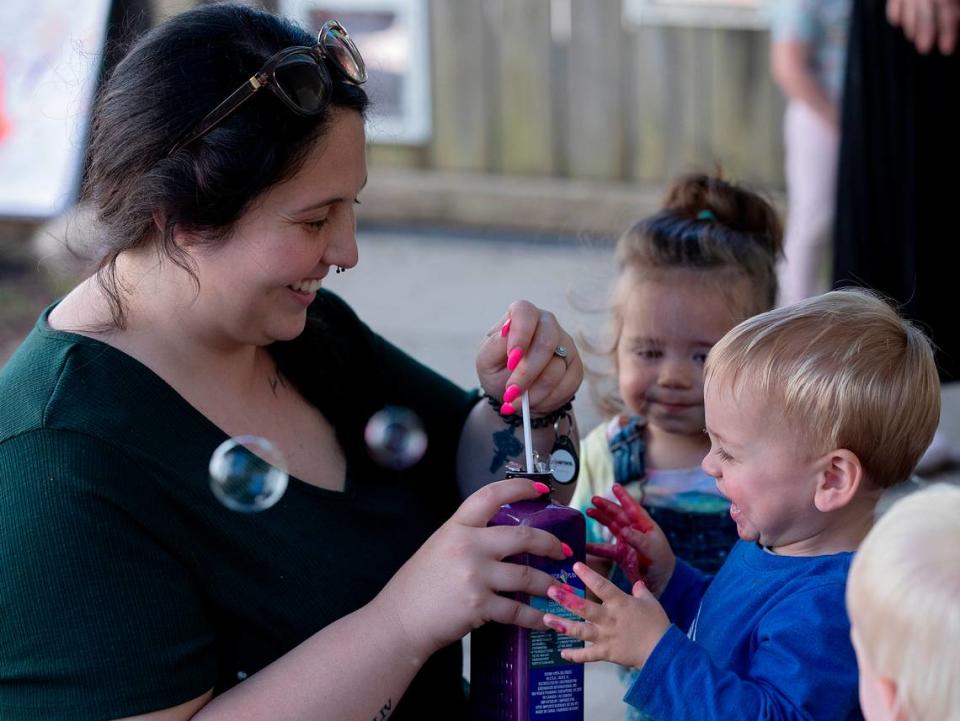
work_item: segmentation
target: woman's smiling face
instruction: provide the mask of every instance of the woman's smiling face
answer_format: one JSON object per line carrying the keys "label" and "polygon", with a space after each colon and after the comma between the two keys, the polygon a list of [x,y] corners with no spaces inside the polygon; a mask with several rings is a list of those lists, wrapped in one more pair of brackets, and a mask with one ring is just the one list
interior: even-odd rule
{"label": "woman's smiling face", "polygon": [[199,245],[187,248],[196,263],[200,289],[198,299],[207,318],[220,326],[219,331],[228,339],[258,345],[297,337],[305,327],[306,309],[332,266],[354,267],[358,259],[354,206],[367,177],[363,120],[360,114],[349,110],[334,111],[328,131],[309,151],[300,169],[287,180],[269,189],[245,211],[225,240],[213,246]]}

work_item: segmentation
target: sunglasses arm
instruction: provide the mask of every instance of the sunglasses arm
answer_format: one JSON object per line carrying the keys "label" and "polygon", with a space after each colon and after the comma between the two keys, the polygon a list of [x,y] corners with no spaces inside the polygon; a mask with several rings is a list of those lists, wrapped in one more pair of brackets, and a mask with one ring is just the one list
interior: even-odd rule
{"label": "sunglasses arm", "polygon": [[259,90],[264,86],[259,74],[253,76],[204,117],[197,125],[194,131],[175,144],[168,156],[172,156],[219,124]]}

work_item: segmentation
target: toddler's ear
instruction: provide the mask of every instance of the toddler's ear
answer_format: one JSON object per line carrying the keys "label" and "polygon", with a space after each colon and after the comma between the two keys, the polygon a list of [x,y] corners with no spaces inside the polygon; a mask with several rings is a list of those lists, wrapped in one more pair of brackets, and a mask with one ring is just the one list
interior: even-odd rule
{"label": "toddler's ear", "polygon": [[868,680],[874,685],[874,690],[881,702],[884,715],[883,721],[909,721],[908,717],[898,700],[898,691],[896,682],[891,679],[883,677],[878,677]]}
{"label": "toddler's ear", "polygon": [[830,512],[846,506],[855,496],[863,481],[863,467],[857,455],[846,449],[834,449],[821,458],[821,469],[818,479],[814,502],[820,512]]}

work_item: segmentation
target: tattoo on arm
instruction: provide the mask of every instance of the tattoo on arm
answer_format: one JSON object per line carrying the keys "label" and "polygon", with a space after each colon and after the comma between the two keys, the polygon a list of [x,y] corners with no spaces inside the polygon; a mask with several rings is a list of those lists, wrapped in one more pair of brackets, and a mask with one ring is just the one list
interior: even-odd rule
{"label": "tattoo on arm", "polygon": [[503,466],[507,459],[518,456],[523,450],[523,444],[516,438],[514,426],[508,426],[501,430],[493,433],[494,447],[494,453],[489,470],[490,473],[493,473]]}
{"label": "tattoo on arm", "polygon": [[380,708],[378,715],[372,717],[371,721],[385,721],[391,713],[392,709],[392,699],[388,699],[386,703]]}

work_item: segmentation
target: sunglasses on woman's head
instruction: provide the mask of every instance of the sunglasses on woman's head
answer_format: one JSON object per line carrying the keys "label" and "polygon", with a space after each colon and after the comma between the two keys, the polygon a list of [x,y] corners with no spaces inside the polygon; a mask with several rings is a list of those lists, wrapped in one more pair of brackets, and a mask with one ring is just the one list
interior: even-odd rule
{"label": "sunglasses on woman's head", "polygon": [[268,88],[295,113],[306,116],[319,114],[325,109],[332,90],[332,82],[327,63],[333,66],[346,81],[359,86],[367,80],[365,65],[360,54],[346,30],[339,22],[331,20],[324,23],[319,32],[317,44],[312,47],[296,46],[283,49],[269,58],[261,69],[202,119],[196,126],[174,145],[168,156],[172,155],[201,137],[221,123],[241,105],[263,88]]}

